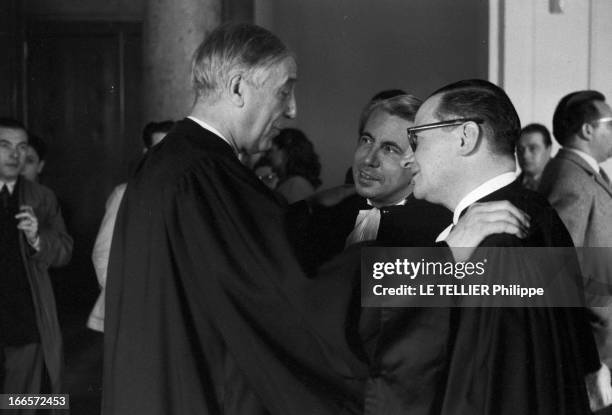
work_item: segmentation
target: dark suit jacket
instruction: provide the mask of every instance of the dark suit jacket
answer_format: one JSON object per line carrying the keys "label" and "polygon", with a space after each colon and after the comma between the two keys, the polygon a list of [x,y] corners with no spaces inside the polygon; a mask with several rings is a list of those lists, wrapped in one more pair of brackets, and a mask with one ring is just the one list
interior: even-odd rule
{"label": "dark suit jacket", "polygon": [[[290,236],[297,255],[305,269],[312,273],[323,263],[343,251],[345,247],[346,239],[354,228],[356,219],[360,210],[371,208],[364,197],[356,195],[347,198],[334,207],[313,207],[309,209],[305,201],[299,202],[290,206],[287,221]],[[441,231],[452,222],[452,213],[442,206],[416,199],[411,194],[404,205],[390,206],[381,208],[381,219],[376,240],[379,244],[398,246],[429,246]]]}
{"label": "dark suit jacket", "polygon": [[[555,414],[559,413],[588,414],[589,410],[584,382],[584,374],[597,370],[599,363],[593,340],[583,308],[459,308],[454,310],[451,317],[453,335],[450,339],[451,351],[442,414],[454,415],[491,414]],[[487,196],[480,201],[508,200],[531,216],[531,227],[528,235],[524,240],[508,234],[497,234],[486,238],[474,255],[478,255],[489,247],[533,247],[544,246],[563,247],[572,246],[571,238],[559,217],[543,196],[523,188],[517,181]],[[575,281],[567,281],[569,287],[580,287],[578,264],[575,259],[575,271],[567,274],[575,276]],[[522,272],[529,273],[533,270],[518,268]]]}
{"label": "dark suit jacket", "polygon": [[[360,292],[358,284],[354,293],[354,299],[345,330],[356,354],[368,362],[370,370],[365,392],[365,415],[393,415],[397,414],[426,415],[439,406],[439,396],[448,350],[449,322],[449,310],[442,308],[360,308]],[[354,227],[359,210],[370,208],[363,197],[354,196],[331,208],[315,208],[308,215],[305,203],[292,206],[289,222],[297,254],[304,266],[313,273],[321,263],[344,250],[346,239]],[[440,232],[452,222],[452,213],[446,208],[416,199],[411,194],[404,205],[381,208],[381,219],[377,239],[372,245],[419,247],[431,245]],[[360,248],[358,243],[346,251]]]}

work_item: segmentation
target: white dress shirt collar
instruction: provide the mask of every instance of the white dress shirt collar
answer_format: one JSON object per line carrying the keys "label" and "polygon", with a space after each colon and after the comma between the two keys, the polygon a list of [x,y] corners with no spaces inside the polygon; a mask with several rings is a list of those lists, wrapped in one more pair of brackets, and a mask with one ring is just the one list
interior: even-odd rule
{"label": "white dress shirt collar", "polygon": [[238,149],[235,144],[228,139],[220,133],[218,129],[215,128],[209,124],[204,121],[193,116],[189,116],[186,118],[190,119],[198,124],[205,129],[213,133],[218,136],[226,142],[228,143],[235,153],[238,158],[239,153]]}
{"label": "white dress shirt collar", "polygon": [[440,242],[445,240],[448,236],[453,228],[457,223],[463,211],[471,205],[486,196],[508,185],[514,181],[518,175],[518,171],[501,174],[483,183],[464,196],[454,210],[453,222],[438,235],[435,242]]}
{"label": "white dress shirt collar", "polygon": [[[408,198],[403,198],[398,202],[387,206],[399,206],[407,204],[406,203],[406,199]],[[374,206],[371,201],[370,199],[366,199],[368,205],[370,206]]]}
{"label": "white dress shirt collar", "polygon": [[9,193],[12,195],[16,184],[16,180],[10,181],[12,182],[7,182],[0,180],[0,192],[5,185],[9,188],[8,189]]}
{"label": "white dress shirt collar", "polygon": [[517,172],[515,171],[501,174],[481,184],[470,192],[459,202],[454,211],[453,220],[453,224],[456,225],[463,211],[473,203],[511,183],[516,180]]}
{"label": "white dress shirt collar", "polygon": [[597,173],[599,173],[600,169],[600,167],[595,158],[588,154],[580,150],[574,148],[564,147],[567,150],[576,154],[580,157]]}

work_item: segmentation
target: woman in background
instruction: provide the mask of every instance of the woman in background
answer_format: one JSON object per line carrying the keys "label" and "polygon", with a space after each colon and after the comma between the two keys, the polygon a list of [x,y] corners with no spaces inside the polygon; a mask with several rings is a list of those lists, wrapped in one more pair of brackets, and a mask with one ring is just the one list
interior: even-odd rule
{"label": "woman in background", "polygon": [[321,183],[320,176],[321,165],[312,143],[301,130],[290,128],[282,130],[273,140],[272,147],[267,155],[279,178],[279,182],[275,190],[284,197],[289,204],[306,198],[312,195]]}

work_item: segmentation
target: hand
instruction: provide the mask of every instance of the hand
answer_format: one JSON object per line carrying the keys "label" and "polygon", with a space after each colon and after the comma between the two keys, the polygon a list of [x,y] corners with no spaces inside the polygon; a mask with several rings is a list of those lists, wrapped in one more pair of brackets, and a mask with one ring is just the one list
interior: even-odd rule
{"label": "hand", "polygon": [[589,401],[590,409],[594,412],[612,404],[612,390],[610,370],[605,364],[602,364],[600,369],[597,372],[589,374],[585,377]]}
{"label": "hand", "polygon": [[38,221],[36,216],[32,207],[28,205],[21,205],[20,208],[20,212],[14,217],[19,220],[17,228],[23,231],[29,244],[34,245],[38,237]]}
{"label": "hand", "polygon": [[445,240],[451,249],[456,260],[459,261],[468,259],[476,247],[487,237],[493,234],[506,233],[514,235],[520,238],[524,238],[527,234],[530,223],[530,217],[524,212],[516,207],[508,201],[494,201],[496,202],[476,203],[469,207],[466,212],[459,220],[453,228]]}
{"label": "hand", "polygon": [[309,202],[314,205],[318,205],[328,207],[335,205],[339,203],[347,197],[352,195],[356,193],[355,186],[351,184],[349,185],[343,185],[320,191],[316,193],[309,198]]}

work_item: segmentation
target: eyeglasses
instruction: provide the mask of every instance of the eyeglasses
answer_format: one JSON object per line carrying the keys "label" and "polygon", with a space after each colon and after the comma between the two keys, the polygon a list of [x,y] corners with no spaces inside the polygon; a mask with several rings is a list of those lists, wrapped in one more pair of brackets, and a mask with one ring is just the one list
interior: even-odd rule
{"label": "eyeglasses", "polygon": [[457,126],[467,122],[474,122],[478,124],[484,123],[484,120],[479,118],[458,118],[460,119],[447,120],[429,124],[425,124],[418,126],[412,127],[407,129],[409,144],[413,152],[415,152],[417,148],[417,133],[421,131],[446,127],[453,126]]}
{"label": "eyeglasses", "polygon": [[593,121],[593,123],[610,122],[612,122],[612,117],[603,117],[598,119],[597,119]]}

